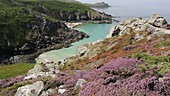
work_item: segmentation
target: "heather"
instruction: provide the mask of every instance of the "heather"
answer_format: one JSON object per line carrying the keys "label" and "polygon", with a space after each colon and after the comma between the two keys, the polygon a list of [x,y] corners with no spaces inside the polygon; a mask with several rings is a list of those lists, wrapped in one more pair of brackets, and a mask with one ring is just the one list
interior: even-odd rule
{"label": "heather", "polygon": [[[170,94],[170,69],[169,71],[170,66],[169,37],[170,37],[168,29],[169,25],[163,23],[163,25],[159,24],[151,25],[146,23],[152,21],[146,21],[136,18],[138,19],[133,19],[123,23],[118,26],[117,27],[122,28],[122,33],[116,30],[116,27],[115,28],[112,34],[113,37],[104,40],[93,44],[86,44],[81,48],[87,48],[86,52],[82,55],[78,55],[70,58],[66,65],[63,69],[70,75],[64,75],[69,79],[63,82],[66,89],[71,89],[61,95],[65,96],[69,96],[73,92],[79,96],[169,96]],[[79,79],[83,79],[88,82],[84,83],[82,87],[78,86],[79,90],[76,90],[75,85]],[[165,28],[166,33],[163,32],[162,28]],[[162,18],[163,21],[165,21],[162,17],[158,17],[159,19]],[[156,30],[156,28],[160,28],[160,30]],[[125,23],[130,23],[129,26]],[[118,34],[113,34],[115,33],[120,33]]]}
{"label": "heather", "polygon": [[[169,80],[170,78],[168,74],[168,73],[164,75],[160,76],[155,73],[155,69],[149,70],[145,72],[141,71],[138,67],[140,65],[145,65],[144,62],[136,59],[126,58],[118,58],[104,65],[99,66],[99,67],[92,70],[72,70],[64,72],[58,74],[57,73],[58,77],[52,80],[47,82],[45,88],[53,88],[57,86],[63,85],[66,90],[67,88],[67,91],[63,94],[59,94],[57,93],[53,95],[57,96],[55,95],[66,96],[73,96],[70,94],[75,94],[79,96],[111,96],[161,96],[166,96],[170,95],[170,87],[169,89],[170,84]],[[76,83],[79,79],[83,79],[87,81],[88,82],[83,84],[83,87],[77,86],[76,87]],[[72,71],[75,71],[73,75]]]}
{"label": "heather", "polygon": [[[58,73],[56,78],[51,79],[46,78],[29,80],[23,80],[24,77],[19,77],[11,79],[9,79],[1,81],[1,86],[6,89],[4,90],[3,90],[1,94],[10,94],[6,96],[9,96],[15,93],[17,88],[37,81],[38,80],[42,80],[44,83],[44,91],[51,89],[60,88],[60,86],[63,86],[63,89],[67,89],[66,90],[63,94],[56,92],[52,95],[55,96],[104,96],[121,96],[166,96],[170,95],[170,81],[170,76],[169,72],[167,72],[163,74],[159,74],[157,73],[158,69],[154,67],[147,70],[141,70],[141,66],[148,67],[147,62],[145,62],[145,60],[133,57],[134,58],[130,58],[120,57],[119,58],[111,60],[111,61],[105,64],[103,64],[91,70],[84,70],[72,69]],[[77,85],[77,82],[81,79],[87,81],[81,85]]]}
{"label": "heather", "polygon": [[0,95],[5,96],[14,96],[18,88],[26,85],[31,84],[35,82],[40,80],[44,82],[45,84],[46,82],[51,80],[51,78],[41,78],[41,77],[34,79],[24,80],[24,77],[26,76],[16,76],[18,77],[8,79],[0,80]]}

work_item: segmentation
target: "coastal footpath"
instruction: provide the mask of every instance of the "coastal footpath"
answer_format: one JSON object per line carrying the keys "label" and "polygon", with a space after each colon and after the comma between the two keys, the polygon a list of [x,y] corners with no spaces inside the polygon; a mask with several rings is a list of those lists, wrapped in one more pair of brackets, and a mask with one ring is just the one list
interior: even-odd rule
{"label": "coastal footpath", "polygon": [[27,96],[46,96],[50,95],[59,96],[106,96],[112,94],[116,96],[128,96],[132,95],[137,96],[141,95],[144,96],[170,96],[170,69],[170,51],[170,26],[165,18],[164,18],[158,14],[154,14],[148,19],[134,18],[121,22],[118,26],[114,26],[110,32],[106,39],[93,43],[89,43],[79,47],[76,56],[71,57],[66,59],[64,63],[59,62],[57,63],[51,62],[39,64],[36,64],[34,68],[29,71],[27,75],[0,81],[1,90],[0,94],[4,95]]}
{"label": "coastal footpath", "polygon": [[0,28],[1,26],[0,34],[1,32],[0,41],[0,64],[27,63],[35,63],[35,58],[39,56],[42,53],[50,50],[59,49],[64,47],[68,47],[72,44],[70,43],[76,42],[84,38],[90,37],[86,34],[82,32],[68,28],[69,26],[66,25],[67,22],[93,22],[97,23],[100,22],[104,23],[108,22],[111,23],[112,21],[112,16],[108,15],[107,14],[98,12],[90,8],[85,5],[78,3],[65,2],[55,1],[43,1],[39,0],[29,1],[11,0],[3,1],[5,0],[0,0]]}

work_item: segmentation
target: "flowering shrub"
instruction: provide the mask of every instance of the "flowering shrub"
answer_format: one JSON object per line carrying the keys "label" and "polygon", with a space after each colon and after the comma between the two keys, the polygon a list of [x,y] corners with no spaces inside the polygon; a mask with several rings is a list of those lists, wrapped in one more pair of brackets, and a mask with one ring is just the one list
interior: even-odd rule
{"label": "flowering shrub", "polygon": [[9,87],[18,82],[21,82],[24,78],[26,76],[17,76],[19,77],[9,79],[1,80],[0,82],[0,86],[4,88],[7,87]]}
{"label": "flowering shrub", "polygon": [[[141,61],[136,59],[126,58],[118,58],[106,64],[103,64],[103,66],[97,67],[95,69],[91,70],[66,70],[68,71],[58,73],[56,78],[54,78],[44,83],[45,85],[43,90],[47,90],[51,88],[55,88],[60,86],[63,85],[63,88],[67,90],[62,94],[61,94],[57,92],[51,96],[104,96],[170,96],[170,73],[160,76],[158,76],[155,70],[159,69],[158,68],[154,68],[149,70],[147,70],[144,72],[140,71],[138,67],[140,65],[146,65]],[[79,79],[83,79],[88,82],[82,84],[82,86],[76,86],[76,84]],[[12,84],[10,82],[3,86],[8,86]],[[20,80],[19,78],[14,80]],[[2,85],[2,81],[0,84]]]}
{"label": "flowering shrub", "polygon": [[[125,58],[119,58],[117,59],[112,61],[107,64],[105,64],[99,68],[94,69],[94,70],[83,71],[77,70],[74,76],[65,75],[67,79],[64,83],[64,86],[66,86],[66,89],[70,89],[65,94],[65,96],[70,96],[70,92],[75,90],[74,87],[76,82],[79,78],[83,79],[87,81],[83,86],[77,93],[80,96],[169,96],[170,94],[170,75],[167,75],[161,78],[157,76],[156,77],[156,72],[155,74],[153,69],[145,73],[140,72],[137,67],[136,65],[144,63],[140,61],[135,59]],[[72,86],[67,86],[71,84]]]}

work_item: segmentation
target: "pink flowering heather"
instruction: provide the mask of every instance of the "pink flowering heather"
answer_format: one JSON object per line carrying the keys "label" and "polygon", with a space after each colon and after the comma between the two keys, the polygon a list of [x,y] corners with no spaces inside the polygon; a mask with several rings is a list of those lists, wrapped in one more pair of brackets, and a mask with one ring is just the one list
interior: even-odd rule
{"label": "pink flowering heather", "polygon": [[[57,74],[58,77],[52,80],[47,82],[45,86],[46,86],[46,90],[54,85],[57,86],[63,85],[64,87],[67,91],[62,94],[58,94],[60,93],[53,94],[53,96],[102,96],[170,96],[170,75],[168,74],[165,75],[160,77],[155,74],[157,73],[154,73],[154,69],[148,71],[144,73],[141,72],[143,71],[139,71],[138,67],[135,65],[142,64],[144,63],[140,61],[135,59],[127,58],[119,58],[117,59],[112,61],[100,67],[92,70],[70,70],[62,73]],[[87,81],[87,82],[83,84],[82,88],[80,87],[75,87],[76,83],[79,79],[83,79]],[[70,73],[74,71],[74,74],[72,73],[73,74]]]}
{"label": "pink flowering heather", "polygon": [[0,86],[4,88],[7,87],[9,87],[16,83],[23,81],[23,80],[25,76],[19,76],[15,78],[13,78],[2,80],[0,82]]}

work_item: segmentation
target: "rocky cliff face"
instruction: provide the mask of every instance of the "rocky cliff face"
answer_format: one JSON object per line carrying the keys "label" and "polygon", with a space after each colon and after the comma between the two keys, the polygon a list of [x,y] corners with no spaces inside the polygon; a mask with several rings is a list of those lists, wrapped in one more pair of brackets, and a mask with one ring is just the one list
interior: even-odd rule
{"label": "rocky cliff face", "polygon": [[82,12],[75,11],[73,12],[61,12],[55,13],[56,18],[59,18],[65,21],[102,21],[107,20],[107,22],[112,23],[112,19],[111,21],[112,16],[110,15],[108,15],[104,13],[96,12],[93,10],[87,11],[89,10]]}
{"label": "rocky cliff face", "polygon": [[[17,39],[13,41],[10,41],[11,38],[9,37],[3,37],[2,39],[4,38],[4,41],[2,41],[4,44],[1,43],[1,58],[4,54],[7,55],[9,54],[5,53],[8,51],[9,53],[10,51],[9,56],[14,55],[23,55],[35,53],[42,49],[51,48],[51,49],[60,48],[64,46],[69,46],[71,43],[82,39],[88,37],[88,35],[84,33],[76,31],[76,30],[69,29],[63,22],[59,21],[51,21],[46,19],[42,17],[40,17],[35,19],[38,19],[38,23],[37,21],[36,24],[23,23],[20,27],[22,27],[23,26],[25,30],[29,30],[23,34],[22,33],[22,37],[19,38],[20,40],[21,41],[17,41],[18,37]],[[8,60],[0,63],[15,63],[16,60],[13,61],[15,62],[9,62]],[[19,61],[22,62],[22,61],[23,60]],[[3,28],[5,27],[0,27]],[[9,48],[10,46],[10,50]]]}

